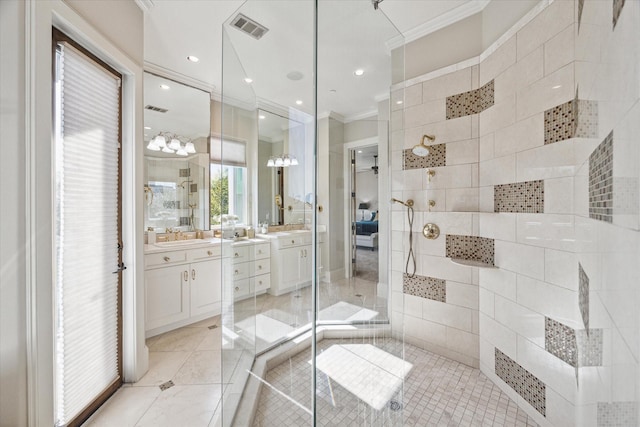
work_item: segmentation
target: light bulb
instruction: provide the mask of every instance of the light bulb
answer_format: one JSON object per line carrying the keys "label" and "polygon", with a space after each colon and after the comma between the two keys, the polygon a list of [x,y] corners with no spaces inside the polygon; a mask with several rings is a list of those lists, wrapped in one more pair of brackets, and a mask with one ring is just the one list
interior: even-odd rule
{"label": "light bulb", "polygon": [[281,157],[277,157],[275,160],[275,166],[278,167],[282,167],[284,163],[283,159]]}
{"label": "light bulb", "polygon": [[147,146],[146,148],[151,151],[160,151],[160,147],[157,146],[154,142],[154,140],[151,140]]}
{"label": "light bulb", "polygon": [[187,156],[188,154],[186,150],[184,148],[180,147],[176,152],[177,155],[183,156]]}
{"label": "light bulb", "polygon": [[181,147],[180,141],[177,138],[173,137],[170,142],[168,146],[173,150],[179,150]]}
{"label": "light bulb", "polygon": [[174,150],[170,149],[170,148],[165,146],[162,150],[162,152],[170,154],[174,154]]}
{"label": "light bulb", "polygon": [[291,156],[291,165],[294,166],[298,165],[299,164],[297,158],[295,156]]}
{"label": "light bulb", "polygon": [[287,156],[289,155],[285,155],[283,161],[283,166],[286,167],[290,166],[291,164],[291,159]]}
{"label": "light bulb", "polygon": [[166,146],[166,140],[164,136],[162,135],[158,135],[154,138],[155,144],[156,146],[160,148],[165,148]]}
{"label": "light bulb", "polygon": [[275,163],[273,157],[270,157],[267,162],[267,167],[275,167]]}
{"label": "light bulb", "polygon": [[196,150],[194,145],[193,142],[190,141],[186,143],[185,147],[185,151],[188,153],[192,154],[196,153]]}

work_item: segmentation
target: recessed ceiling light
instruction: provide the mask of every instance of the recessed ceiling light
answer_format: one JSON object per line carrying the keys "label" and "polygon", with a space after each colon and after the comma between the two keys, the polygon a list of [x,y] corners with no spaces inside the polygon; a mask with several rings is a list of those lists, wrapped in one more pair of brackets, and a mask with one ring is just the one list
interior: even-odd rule
{"label": "recessed ceiling light", "polygon": [[403,103],[403,101],[401,100],[399,100],[395,103],[398,105],[404,104]]}
{"label": "recessed ceiling light", "polygon": [[169,86],[165,84],[161,84],[160,87],[161,89],[165,90],[169,90],[170,88]]}
{"label": "recessed ceiling light", "polygon": [[362,153],[362,150],[359,150],[356,152],[361,153]]}
{"label": "recessed ceiling light", "polygon": [[298,71],[292,71],[287,74],[287,78],[291,80],[296,81],[303,79],[304,77],[303,73],[302,73]]}
{"label": "recessed ceiling light", "polygon": [[147,130],[151,130],[151,127],[147,126],[144,126],[144,129]]}
{"label": "recessed ceiling light", "polygon": [[364,70],[362,69],[358,69],[354,71],[354,75],[358,76],[362,76],[364,74]]}
{"label": "recessed ceiling light", "polygon": [[337,90],[336,89],[332,89],[328,91],[332,94],[338,93],[337,92]]}
{"label": "recessed ceiling light", "polygon": [[557,89],[562,87],[562,85],[555,85],[557,86],[553,86],[552,89]]}
{"label": "recessed ceiling light", "polygon": [[247,77],[245,77],[244,80],[247,84],[249,84],[253,82],[253,80],[251,78]]}
{"label": "recessed ceiling light", "polygon": [[186,59],[191,62],[195,63],[199,62],[199,58],[195,56],[191,55],[188,55]]}
{"label": "recessed ceiling light", "polygon": [[303,103],[303,101],[301,100],[296,100],[296,104],[298,105],[302,105]]}
{"label": "recessed ceiling light", "polygon": [[259,115],[259,119],[262,120],[266,118],[267,117],[263,115]]}

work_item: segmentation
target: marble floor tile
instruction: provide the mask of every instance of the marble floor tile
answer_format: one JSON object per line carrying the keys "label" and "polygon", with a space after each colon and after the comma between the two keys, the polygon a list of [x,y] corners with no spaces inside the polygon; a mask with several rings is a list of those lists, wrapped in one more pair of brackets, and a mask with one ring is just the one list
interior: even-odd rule
{"label": "marble floor tile", "polygon": [[150,338],[147,342],[150,351],[194,351],[206,336],[208,329],[202,328],[184,327]]}
{"label": "marble floor tile", "polygon": [[162,391],[157,387],[139,387],[123,386],[84,424],[85,426],[98,427],[109,427],[116,426],[120,427],[135,426]]}
{"label": "marble floor tile", "polygon": [[220,384],[222,381],[220,351],[193,351],[173,378],[173,383],[182,385],[193,384]]}
{"label": "marble floor tile", "polygon": [[149,352],[149,371],[133,386],[157,386],[173,378],[187,359],[191,353],[182,351],[178,352]]}
{"label": "marble floor tile", "polygon": [[221,389],[219,385],[199,385],[185,386],[177,385],[162,392],[136,425],[136,427],[174,427],[178,426],[193,427],[207,427],[211,421],[214,413],[219,403],[221,395]]}
{"label": "marble floor tile", "polygon": [[202,341],[196,349],[197,351],[212,350],[220,350],[222,345],[222,329],[218,323],[218,327],[210,330],[208,329]]}

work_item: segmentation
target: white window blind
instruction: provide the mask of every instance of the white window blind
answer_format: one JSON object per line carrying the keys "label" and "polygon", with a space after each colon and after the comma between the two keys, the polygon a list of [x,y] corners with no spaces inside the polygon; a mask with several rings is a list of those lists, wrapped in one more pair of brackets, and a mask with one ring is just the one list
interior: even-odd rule
{"label": "white window blind", "polygon": [[119,236],[119,171],[120,79],[67,43],[59,43],[57,55],[57,73],[55,97],[55,288],[56,340],[55,344],[56,370],[56,425],[65,425],[76,417],[97,397],[119,380],[118,333],[118,297],[119,275],[115,273],[119,260],[118,248]]}
{"label": "white window blind", "polygon": [[246,144],[243,142],[228,140],[223,141],[218,138],[212,137],[210,145],[210,158],[212,163],[222,164],[232,166],[246,167]]}

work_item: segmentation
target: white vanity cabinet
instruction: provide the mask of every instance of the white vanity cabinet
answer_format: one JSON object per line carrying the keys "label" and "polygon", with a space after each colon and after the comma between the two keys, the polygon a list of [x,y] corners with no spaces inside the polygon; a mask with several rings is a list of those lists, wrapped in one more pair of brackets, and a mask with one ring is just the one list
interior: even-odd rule
{"label": "white vanity cabinet", "polygon": [[[268,237],[271,243],[271,285],[268,293],[277,296],[311,284],[313,268],[312,263],[313,259],[312,254],[312,237],[310,232],[299,231],[295,232],[279,232],[263,235]],[[319,245],[318,248],[318,257],[319,263],[322,258]],[[318,270],[321,271],[321,265],[318,265]]]}
{"label": "white vanity cabinet", "polygon": [[261,294],[268,290],[271,285],[271,280],[270,273],[271,269],[270,258],[271,253],[270,244],[262,240],[254,239],[233,243],[231,250],[231,260],[233,263],[231,267],[231,275],[232,279],[234,300],[239,300],[247,298],[256,294]]}
{"label": "white vanity cabinet", "polygon": [[221,308],[222,252],[221,244],[204,246],[183,250],[172,250],[160,251],[156,248],[148,249],[145,254],[145,329],[147,338],[218,314]]}

